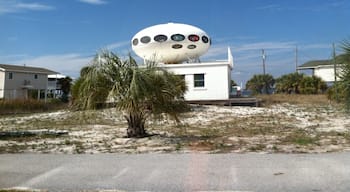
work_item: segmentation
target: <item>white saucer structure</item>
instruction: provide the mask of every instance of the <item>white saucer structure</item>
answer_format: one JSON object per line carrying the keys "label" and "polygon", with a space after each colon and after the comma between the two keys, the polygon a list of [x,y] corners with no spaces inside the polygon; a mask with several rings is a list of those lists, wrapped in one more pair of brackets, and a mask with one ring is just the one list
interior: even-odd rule
{"label": "white saucer structure", "polygon": [[191,25],[176,23],[168,23],[166,24],[162,24],[151,26],[140,31],[132,38],[131,42],[133,51],[139,56],[145,60],[154,61],[167,64],[178,64],[183,62],[188,61],[198,60],[199,56],[200,56],[207,52],[211,44],[211,40],[207,33],[201,29],[197,27]]}

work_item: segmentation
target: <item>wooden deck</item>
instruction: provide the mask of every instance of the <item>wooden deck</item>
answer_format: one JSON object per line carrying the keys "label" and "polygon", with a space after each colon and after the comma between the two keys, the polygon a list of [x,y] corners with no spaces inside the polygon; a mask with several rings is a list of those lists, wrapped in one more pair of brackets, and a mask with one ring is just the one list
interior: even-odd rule
{"label": "wooden deck", "polygon": [[261,99],[258,99],[254,97],[235,97],[225,100],[198,100],[186,101],[190,104],[210,105],[214,105],[229,106],[246,106],[259,107],[261,102]]}

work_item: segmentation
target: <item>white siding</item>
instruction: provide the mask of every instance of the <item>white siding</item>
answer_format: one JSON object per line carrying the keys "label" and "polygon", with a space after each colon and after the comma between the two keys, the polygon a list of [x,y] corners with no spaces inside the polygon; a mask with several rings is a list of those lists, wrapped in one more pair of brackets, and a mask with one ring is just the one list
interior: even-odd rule
{"label": "white siding", "polygon": [[4,97],[4,92],[5,86],[4,88],[5,82],[5,72],[1,71],[0,72],[0,99],[3,99]]}
{"label": "white siding", "polygon": [[[180,75],[185,75],[186,83],[188,87],[188,90],[185,95],[185,99],[190,101],[191,100],[224,100],[229,99],[230,89],[230,83],[231,79],[230,75],[231,70],[229,62],[217,62],[215,63],[206,63],[184,64],[179,64],[163,65],[166,69]],[[205,87],[194,87],[194,74],[204,74],[205,83]]]}
{"label": "white siding", "polygon": [[[12,72],[8,72],[8,70],[5,74],[5,80],[6,82],[4,86],[4,98],[9,99],[23,98],[27,98],[28,90],[28,89],[35,90],[46,90],[48,81],[47,74],[34,73]],[[9,73],[12,73],[12,79],[9,79]],[[37,79],[36,80],[35,75],[37,75]]]}
{"label": "white siding", "polygon": [[334,67],[325,67],[321,68],[315,68],[314,71],[314,75],[319,77],[323,80],[327,82],[333,82],[334,80]]}

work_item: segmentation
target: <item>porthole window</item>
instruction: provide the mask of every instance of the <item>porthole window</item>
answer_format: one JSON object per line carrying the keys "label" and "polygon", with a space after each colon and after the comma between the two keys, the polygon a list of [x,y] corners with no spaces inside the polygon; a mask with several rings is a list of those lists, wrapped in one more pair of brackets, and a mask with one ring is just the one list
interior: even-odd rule
{"label": "porthole window", "polygon": [[151,40],[152,39],[148,36],[145,36],[141,38],[140,41],[145,44],[150,42]]}
{"label": "porthole window", "polygon": [[138,43],[138,39],[136,37],[135,39],[133,39],[132,43],[135,47]]}
{"label": "porthole window", "polygon": [[196,47],[196,45],[188,45],[187,48],[190,49],[195,49]]}
{"label": "porthole window", "polygon": [[167,36],[165,35],[158,35],[154,37],[154,40],[158,42],[165,42],[167,40]]}
{"label": "porthole window", "polygon": [[206,36],[202,36],[202,40],[204,43],[208,43],[209,42],[209,38]]}
{"label": "porthole window", "polygon": [[178,49],[179,49],[183,47],[181,44],[175,44],[171,46],[173,47],[171,48]]}
{"label": "porthole window", "polygon": [[183,41],[185,38],[185,36],[181,34],[175,34],[171,36],[171,39],[174,41]]}
{"label": "porthole window", "polygon": [[199,39],[200,39],[198,35],[197,35],[191,34],[193,35],[189,35],[188,38],[190,41],[195,42],[199,41]]}

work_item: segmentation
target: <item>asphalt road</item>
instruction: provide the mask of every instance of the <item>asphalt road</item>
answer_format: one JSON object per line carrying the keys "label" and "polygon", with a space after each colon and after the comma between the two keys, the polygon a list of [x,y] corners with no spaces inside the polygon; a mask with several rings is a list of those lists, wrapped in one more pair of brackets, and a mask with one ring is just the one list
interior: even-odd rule
{"label": "asphalt road", "polygon": [[311,192],[350,191],[350,152],[344,153],[312,154],[139,154],[135,155],[117,154],[71,155],[17,154],[13,155],[9,154],[0,155],[0,188],[16,188],[21,187],[33,189],[46,189],[50,191],[81,191],[110,190],[133,191],[258,191],[275,192],[286,191]]}

